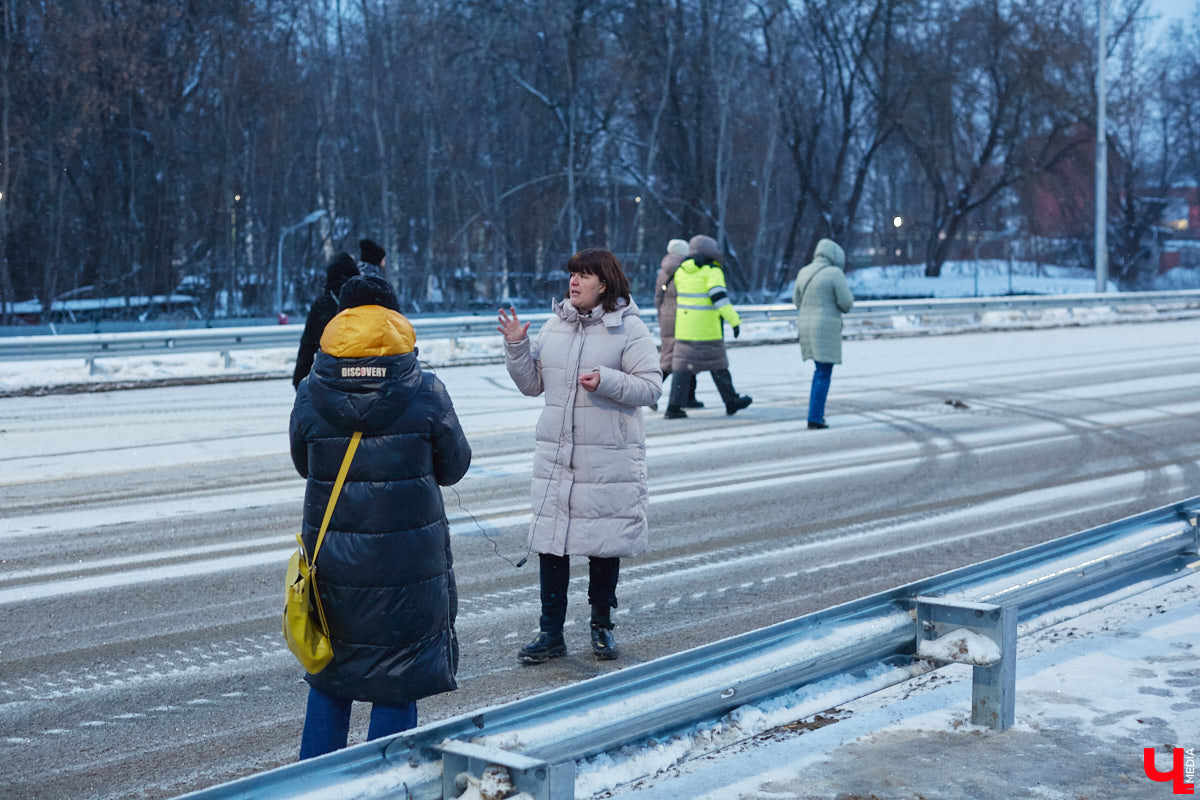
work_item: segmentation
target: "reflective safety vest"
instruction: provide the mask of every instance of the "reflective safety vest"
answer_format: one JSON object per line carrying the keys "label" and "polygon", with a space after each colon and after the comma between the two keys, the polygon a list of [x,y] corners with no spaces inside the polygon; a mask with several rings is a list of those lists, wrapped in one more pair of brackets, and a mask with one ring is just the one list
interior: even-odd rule
{"label": "reflective safety vest", "polygon": [[723,339],[722,318],[732,326],[740,325],[740,318],[727,295],[724,274],[717,262],[698,264],[692,257],[680,264],[673,277],[677,293],[677,305],[674,336],[679,341],[714,341]]}

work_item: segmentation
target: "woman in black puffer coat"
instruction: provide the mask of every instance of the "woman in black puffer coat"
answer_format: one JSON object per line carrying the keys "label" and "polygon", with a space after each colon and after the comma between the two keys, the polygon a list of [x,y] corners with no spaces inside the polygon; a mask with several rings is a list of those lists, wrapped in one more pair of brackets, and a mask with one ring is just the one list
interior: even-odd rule
{"label": "woman in black puffer coat", "polygon": [[307,479],[302,535],[307,553],[313,552],[323,515],[353,431],[363,433],[317,558],[317,586],[330,629],[334,659],[320,672],[305,676],[311,686],[301,750],[302,759],[339,749],[347,744],[351,702],[356,700],[373,702],[369,740],[415,726],[417,699],[455,689],[459,649],[454,628],[457,602],[448,524],[439,487],[457,483],[470,467],[471,451],[443,383],[417,363],[412,325],[399,313],[396,297],[386,282],[376,277],[354,277],[347,282],[338,300],[342,309],[326,327],[308,380],[299,384],[290,423],[291,456],[298,472]]}

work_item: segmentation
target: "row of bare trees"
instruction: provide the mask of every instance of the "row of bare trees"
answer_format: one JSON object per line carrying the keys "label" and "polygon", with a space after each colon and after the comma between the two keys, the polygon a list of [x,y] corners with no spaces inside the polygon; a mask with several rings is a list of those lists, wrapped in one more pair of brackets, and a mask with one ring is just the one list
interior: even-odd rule
{"label": "row of bare trees", "polygon": [[[369,235],[387,248],[389,274],[416,309],[558,292],[564,258],[583,245],[618,251],[644,293],[668,238],[703,233],[717,236],[729,256],[731,281],[742,292],[767,294],[795,274],[820,236],[831,236],[851,248],[872,241],[900,214],[921,237],[919,257],[934,276],[955,246],[985,230],[1028,236],[1038,194],[1077,184],[1080,169],[1090,169],[1096,62],[1096,0],[148,0],[0,2],[0,300],[163,293],[189,275],[212,313],[262,313],[280,290],[290,310],[306,308],[328,257]],[[1112,225],[1117,278],[1134,280],[1145,228],[1145,189],[1200,178],[1200,20],[1174,34],[1175,47],[1152,49],[1142,0],[1112,0],[1110,138],[1114,159]],[[321,210],[318,222],[296,225]]]}

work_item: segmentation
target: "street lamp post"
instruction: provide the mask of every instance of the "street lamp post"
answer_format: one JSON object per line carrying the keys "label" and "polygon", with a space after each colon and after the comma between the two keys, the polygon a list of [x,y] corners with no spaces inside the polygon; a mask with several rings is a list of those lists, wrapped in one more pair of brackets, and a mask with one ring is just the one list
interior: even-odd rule
{"label": "street lamp post", "polygon": [[643,198],[639,195],[634,198],[636,208],[635,217],[635,229],[636,233],[635,252],[635,258],[632,272],[636,274],[640,268],[644,244],[644,237],[645,231],[644,220],[642,215],[643,205]]}
{"label": "street lamp post", "polygon": [[320,219],[326,214],[326,210],[321,209],[311,213],[298,223],[282,230],[279,238],[277,252],[276,287],[275,308],[277,315],[283,313],[283,290],[282,251],[284,239],[288,234]]}
{"label": "street lamp post", "polygon": [[1106,292],[1108,271],[1107,253],[1107,166],[1106,109],[1107,83],[1106,79],[1107,37],[1106,0],[1098,0],[1098,58],[1096,84],[1097,94],[1097,113],[1095,165],[1095,227],[1094,236],[1096,293]]}

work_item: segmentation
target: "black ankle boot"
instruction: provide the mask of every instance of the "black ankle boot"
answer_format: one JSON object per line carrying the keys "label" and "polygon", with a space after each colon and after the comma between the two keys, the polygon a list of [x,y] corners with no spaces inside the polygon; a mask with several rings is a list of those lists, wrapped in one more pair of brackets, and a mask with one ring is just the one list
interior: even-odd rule
{"label": "black ankle boot", "polygon": [[664,418],[669,419],[676,419],[687,418],[688,415],[679,406],[668,406],[664,414]]}
{"label": "black ankle boot", "polygon": [[600,660],[609,660],[616,659],[620,652],[611,628],[593,623],[591,627],[591,642],[594,655]]}
{"label": "black ankle boot", "polygon": [[519,650],[518,658],[522,663],[537,664],[543,663],[557,657],[565,656],[567,652],[562,634],[555,635],[544,632],[540,632],[537,637]]}
{"label": "black ankle boot", "polygon": [[738,396],[734,401],[726,404],[726,415],[734,415],[737,411],[747,408],[752,402],[752,398],[748,396]]}

